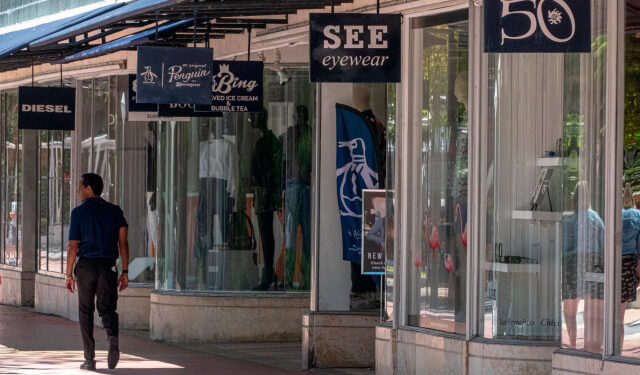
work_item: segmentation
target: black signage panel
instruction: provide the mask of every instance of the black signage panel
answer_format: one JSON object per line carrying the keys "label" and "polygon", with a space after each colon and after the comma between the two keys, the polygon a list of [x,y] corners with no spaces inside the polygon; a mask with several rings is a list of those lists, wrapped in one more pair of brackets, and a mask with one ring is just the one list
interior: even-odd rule
{"label": "black signage panel", "polygon": [[555,52],[559,53],[570,52],[591,52],[591,1],[587,0],[484,0],[484,40],[485,52]]}
{"label": "black signage panel", "polygon": [[191,103],[207,105],[211,103],[212,65],[213,49],[209,48],[147,47],[149,46],[138,47],[137,60],[137,103],[156,103],[160,104],[181,103]]}
{"label": "black signage panel", "polygon": [[64,130],[74,130],[75,126],[75,106],[76,92],[75,88],[59,87],[35,87],[21,86],[19,89],[18,129]]}
{"label": "black signage panel", "polygon": [[310,48],[310,82],[400,82],[401,76],[401,15],[395,14],[348,14],[312,13],[309,20],[310,24],[309,38]]}
{"label": "black signage panel", "polygon": [[384,275],[386,266],[385,251],[385,233],[386,229],[385,225],[386,209],[386,190],[380,189],[362,189],[362,196],[363,213],[362,228],[361,274],[375,274]]}
{"label": "black signage panel", "polygon": [[213,106],[211,105],[178,104],[159,104],[158,107],[158,112],[159,116],[164,117],[222,117],[222,112],[213,111]]}
{"label": "black signage panel", "polygon": [[138,80],[136,74],[129,74],[129,97],[128,104],[129,112],[157,112],[157,104],[138,103],[136,98],[137,94]]}
{"label": "black signage panel", "polygon": [[245,61],[217,61],[213,60],[213,110],[223,112],[261,112],[263,109],[263,72],[264,66],[263,62]]}

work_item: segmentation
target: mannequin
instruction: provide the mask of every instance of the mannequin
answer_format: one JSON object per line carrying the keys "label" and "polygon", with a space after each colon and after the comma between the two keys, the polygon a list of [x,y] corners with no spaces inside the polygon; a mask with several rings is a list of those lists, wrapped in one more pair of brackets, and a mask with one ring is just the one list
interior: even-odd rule
{"label": "mannequin", "polygon": [[[284,141],[286,145],[284,163],[284,169],[286,176],[285,205],[286,260],[285,285],[287,289],[295,288],[308,289],[310,285],[310,246],[311,242],[310,227],[310,197],[312,168],[311,164],[312,154],[312,146],[311,142],[312,134],[309,122],[309,109],[304,105],[298,105],[295,112],[293,126],[288,127]],[[299,270],[302,277],[301,283],[294,282],[294,275],[296,271],[296,260],[299,249],[300,251],[300,265]],[[297,248],[297,241],[298,227],[302,234],[302,249]]]}
{"label": "mannequin", "polygon": [[254,148],[251,161],[251,181],[255,191],[255,199],[254,203],[259,229],[265,265],[262,282],[252,290],[268,290],[275,282],[274,261],[275,241],[273,227],[273,213],[280,209],[282,197],[282,143],[267,126],[268,111],[264,108],[262,113],[251,113],[249,120],[252,127],[260,132],[261,136]]}
{"label": "mannequin", "polygon": [[352,88],[352,99],[354,108],[361,112],[371,109],[370,101],[371,97],[371,92],[368,86],[364,84],[354,84]]}
{"label": "mannequin", "polygon": [[[236,190],[238,156],[233,144],[221,136],[221,131],[212,123],[207,139],[199,143],[199,179],[198,220],[197,235],[196,239],[198,252],[198,288],[202,290],[206,271],[206,258],[209,250],[221,248],[227,246],[227,240],[231,234],[230,227],[230,218],[233,207],[233,200]],[[221,285],[207,285],[207,288],[216,287]],[[207,284],[211,284],[214,280],[208,280]]]}

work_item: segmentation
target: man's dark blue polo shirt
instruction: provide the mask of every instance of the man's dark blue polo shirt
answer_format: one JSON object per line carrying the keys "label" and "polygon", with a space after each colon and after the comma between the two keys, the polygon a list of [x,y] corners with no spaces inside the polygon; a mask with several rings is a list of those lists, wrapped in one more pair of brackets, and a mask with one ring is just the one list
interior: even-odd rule
{"label": "man's dark blue polo shirt", "polygon": [[74,240],[79,241],[79,245],[78,256],[90,258],[117,258],[119,254],[118,249],[119,228],[128,227],[121,208],[100,198],[89,198],[82,204],[74,209],[71,214],[69,236],[70,241]]}

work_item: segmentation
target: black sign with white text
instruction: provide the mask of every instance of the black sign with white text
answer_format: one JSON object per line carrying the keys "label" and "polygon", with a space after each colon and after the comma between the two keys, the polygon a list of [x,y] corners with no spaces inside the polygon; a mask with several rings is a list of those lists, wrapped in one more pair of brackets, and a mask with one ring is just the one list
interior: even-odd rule
{"label": "black sign with white text", "polygon": [[212,61],[214,49],[208,48],[149,47],[143,46],[138,48],[137,59],[137,103],[156,103],[160,104],[181,103],[191,103],[207,105],[211,103]]}
{"label": "black sign with white text", "polygon": [[263,62],[247,61],[213,61],[213,104],[212,109],[216,111],[227,112],[261,112],[263,109],[263,72],[264,66]]}
{"label": "black sign with white text", "polygon": [[485,52],[494,52],[498,53],[511,52],[554,52],[558,53],[575,52],[591,52],[591,1],[587,0],[484,0],[484,38]]}
{"label": "black sign with white text", "polygon": [[24,86],[19,87],[18,100],[19,105],[18,112],[18,129],[63,130],[74,130],[75,126],[75,106],[76,92],[75,88],[59,87],[35,87]]}
{"label": "black sign with white text", "polygon": [[213,107],[212,105],[205,105],[183,104],[159,104],[158,107],[158,112],[159,116],[164,117],[222,117],[222,112],[212,111]]}
{"label": "black sign with white text", "polygon": [[350,14],[312,13],[309,18],[310,28],[309,34],[310,54],[310,82],[400,82],[401,74],[401,14]]}

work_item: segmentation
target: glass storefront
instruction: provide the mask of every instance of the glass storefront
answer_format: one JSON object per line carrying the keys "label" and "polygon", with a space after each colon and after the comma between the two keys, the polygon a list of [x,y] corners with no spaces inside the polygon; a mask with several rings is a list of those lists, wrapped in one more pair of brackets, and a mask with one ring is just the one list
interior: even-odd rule
{"label": "glass storefront", "polygon": [[451,13],[447,23],[442,24],[442,18],[436,16],[413,19],[411,25],[411,43],[416,49],[412,58],[410,79],[414,84],[412,92],[411,134],[416,135],[411,154],[417,161],[414,172],[417,197],[411,211],[415,241],[422,244],[406,254],[411,269],[407,270],[408,294],[408,325],[459,333],[464,333],[466,320],[467,244],[467,175],[468,117],[467,113],[468,69],[468,20],[467,11]]}
{"label": "glass storefront", "polygon": [[639,345],[640,341],[640,330],[638,325],[640,321],[640,303],[637,297],[637,290],[640,283],[640,212],[637,208],[640,195],[640,0],[625,0],[624,44],[625,51],[623,64],[625,85],[624,96],[624,127],[622,156],[623,162],[623,188],[621,217],[622,223],[621,244],[621,272],[619,276],[621,299],[620,312],[615,329],[619,336],[619,353],[623,356],[640,357]]}
{"label": "glass storefront", "polygon": [[39,216],[38,226],[39,234],[38,250],[39,258],[39,269],[49,271],[64,273],[66,269],[66,259],[71,207],[71,195],[73,191],[71,187],[71,132],[58,130],[52,131],[40,130],[39,186],[38,202]]}
{"label": "glass storefront", "polygon": [[2,196],[0,222],[2,226],[1,247],[2,255],[0,263],[15,266],[21,266],[22,248],[22,173],[23,169],[22,160],[24,156],[22,152],[22,132],[18,130],[17,118],[18,96],[18,91],[11,91],[0,94],[2,110],[1,116],[2,122],[2,135],[3,141],[1,150],[0,191]]}
{"label": "glass storefront", "polygon": [[484,337],[517,340],[561,342],[564,347],[601,353],[603,340],[604,256],[604,166],[606,63],[606,5],[604,1],[594,1],[592,7],[592,52],[587,54],[488,54],[488,112],[487,170],[483,171],[487,181],[486,240],[481,257],[480,284],[485,296],[480,302],[480,328]]}
{"label": "glass storefront", "polygon": [[[157,289],[172,291],[306,291],[310,289],[311,199],[313,132],[315,125],[315,90],[308,80],[308,70],[290,67],[279,73],[267,68],[264,72],[264,111],[260,113],[228,113],[216,118],[192,118],[189,123],[163,122],[150,131],[156,140],[157,192],[155,198],[157,247],[158,251],[158,274],[156,285]],[[281,79],[285,73],[289,80]]]}
{"label": "glass storefront", "polygon": [[[128,89],[128,76],[112,76],[64,83],[68,86],[76,85],[79,114],[75,131],[40,131],[38,204],[38,258],[39,270],[61,273],[66,272],[66,256],[70,211],[80,203],[76,195],[77,181],[83,173],[92,172],[100,174],[103,178],[105,186],[102,197],[122,207],[129,225],[129,241],[130,253],[129,276],[131,283],[153,283],[155,262],[147,236],[148,174],[153,172],[147,170],[147,157],[151,148],[148,138],[149,128],[147,124],[126,121]],[[14,241],[8,234],[6,241]]]}

